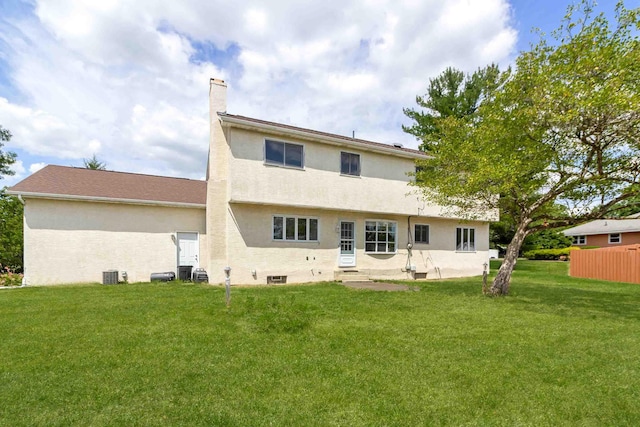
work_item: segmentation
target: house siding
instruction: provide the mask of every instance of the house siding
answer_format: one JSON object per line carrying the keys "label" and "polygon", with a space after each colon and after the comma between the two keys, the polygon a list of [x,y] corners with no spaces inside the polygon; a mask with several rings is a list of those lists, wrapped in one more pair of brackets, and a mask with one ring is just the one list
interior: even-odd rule
{"label": "house siding", "polygon": [[[421,200],[417,189],[408,185],[410,181],[409,173],[416,171],[413,159],[339,147],[311,141],[280,137],[230,127],[228,134],[231,140],[230,147],[231,156],[229,160],[230,200],[236,202],[247,202],[261,204],[276,204],[327,209],[411,215],[415,215],[420,211],[422,215],[443,216],[440,207],[428,204]],[[264,164],[264,141],[267,138],[304,145],[304,169],[297,169]],[[360,154],[361,174],[357,177],[340,175],[340,155],[341,151]]]}
{"label": "house siding", "polygon": [[112,270],[126,271],[130,282],[148,281],[152,272],[177,271],[177,251],[175,236],[176,231],[200,232],[200,259],[207,259],[207,248],[205,230],[205,209],[196,209],[55,200],[29,198],[25,200],[25,225],[24,229],[25,249],[25,278],[28,285],[44,285],[68,283],[102,282],[102,271]]}
{"label": "house siding", "polygon": [[[333,280],[335,273],[341,269],[338,264],[340,234],[336,230],[340,221],[355,221],[356,266],[352,268],[374,279],[413,279],[412,273],[406,267],[414,265],[417,271],[427,273],[427,278],[441,278],[480,275],[488,258],[488,222],[464,222],[435,218],[422,218],[421,222],[428,222],[430,226],[430,244],[416,244],[409,255],[408,247],[407,216],[374,214],[357,212],[296,208],[270,205],[234,204],[229,206],[226,232],[229,257],[228,264],[232,269],[232,282],[238,284],[266,284],[268,276],[287,276],[288,283],[300,283]],[[317,218],[319,223],[318,242],[273,241],[272,236],[272,215],[279,215]],[[366,220],[388,220],[397,222],[398,248],[396,254],[370,254],[365,252],[365,224]],[[473,227],[476,231],[476,252],[455,252],[455,233],[458,226]],[[224,279],[223,266],[219,265],[217,270],[210,269],[211,283],[221,283]]]}
{"label": "house siding", "polygon": [[621,243],[617,244],[609,244],[609,234],[586,235],[586,240],[587,238],[586,244],[587,246],[610,247],[625,245],[640,244],[640,232],[628,232],[626,233],[621,233]]}

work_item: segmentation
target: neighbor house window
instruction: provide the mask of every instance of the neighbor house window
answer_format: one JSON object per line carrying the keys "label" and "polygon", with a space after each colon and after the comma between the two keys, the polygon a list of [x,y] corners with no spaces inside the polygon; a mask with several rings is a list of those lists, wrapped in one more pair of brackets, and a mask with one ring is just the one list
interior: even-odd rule
{"label": "neighbor house window", "polygon": [[298,168],[303,168],[304,162],[304,152],[303,145],[270,140],[265,140],[265,163],[271,165],[284,166]]}
{"label": "neighbor house window", "polygon": [[414,241],[415,243],[419,243],[428,244],[429,242],[429,225],[421,224],[416,224],[414,227]]}
{"label": "neighbor house window", "polygon": [[360,155],[346,152],[341,152],[341,174],[348,175],[356,176],[360,176]]}
{"label": "neighbor house window", "polygon": [[311,218],[291,216],[280,216],[278,215],[273,217],[272,236],[273,240],[286,241],[296,241],[300,242],[309,241],[318,241],[318,218]]}
{"label": "neighbor house window", "polygon": [[374,253],[395,253],[397,246],[397,226],[396,222],[390,221],[365,221],[365,252]]}
{"label": "neighbor house window", "polygon": [[609,241],[608,239],[609,244],[617,244],[621,243],[621,234],[619,233],[611,233],[613,234],[609,234]]}
{"label": "neighbor house window", "polygon": [[583,236],[573,236],[573,245],[586,245],[586,236],[582,235]]}
{"label": "neighbor house window", "polygon": [[470,252],[475,251],[475,228],[458,227],[456,230],[456,251],[468,251]]}

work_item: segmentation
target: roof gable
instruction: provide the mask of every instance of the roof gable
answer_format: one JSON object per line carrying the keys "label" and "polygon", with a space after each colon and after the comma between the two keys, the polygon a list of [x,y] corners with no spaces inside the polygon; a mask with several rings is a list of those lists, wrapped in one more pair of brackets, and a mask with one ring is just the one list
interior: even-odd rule
{"label": "roof gable", "polygon": [[19,194],[24,196],[78,199],[92,199],[96,200],[163,204],[200,205],[204,206],[206,202],[206,181],[119,172],[49,165],[20,182],[9,189],[9,194]]}

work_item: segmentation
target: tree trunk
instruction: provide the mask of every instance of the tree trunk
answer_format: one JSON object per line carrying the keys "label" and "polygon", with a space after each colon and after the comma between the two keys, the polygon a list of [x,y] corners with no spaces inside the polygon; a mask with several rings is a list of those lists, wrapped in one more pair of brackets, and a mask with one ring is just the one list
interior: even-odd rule
{"label": "tree trunk", "polygon": [[518,226],[510,244],[508,245],[505,257],[488,293],[495,296],[503,295],[507,295],[509,291],[511,276],[517,261],[518,255],[525,238],[528,234],[527,228],[531,220],[529,219],[524,219]]}

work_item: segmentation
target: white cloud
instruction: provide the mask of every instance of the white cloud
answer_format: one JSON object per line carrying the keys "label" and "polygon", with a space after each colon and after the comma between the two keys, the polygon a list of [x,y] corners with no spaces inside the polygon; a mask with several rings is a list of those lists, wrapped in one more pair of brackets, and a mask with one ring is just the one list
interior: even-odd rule
{"label": "white cloud", "polygon": [[6,145],[8,149],[20,149],[29,153],[42,156],[52,156],[62,159],[71,159],[90,155],[89,144],[89,134],[93,133],[88,124],[86,129],[80,128],[81,122],[76,125],[46,111],[34,109],[13,104],[4,98],[0,98],[0,123],[11,131],[13,137]]}
{"label": "white cloud", "polygon": [[[305,2],[279,0],[270,2],[268,8],[260,1],[186,0],[179,2],[169,0],[107,1],[40,0],[36,2],[35,15],[0,25],[0,54],[11,68],[10,80],[20,97],[0,97],[0,123],[15,134],[9,146],[33,155],[54,157],[64,164],[96,154],[110,169],[125,170],[199,178],[203,175],[208,147],[208,78],[221,77],[229,82],[228,112],[349,135],[355,129],[357,136],[385,142],[401,142],[408,146],[418,146],[412,137],[401,132],[401,124],[407,122],[401,108],[414,105],[415,95],[424,93],[429,79],[451,64],[468,72],[492,62],[506,63],[514,52],[517,32],[511,27],[511,11],[507,0],[447,0],[398,1],[384,0]],[[202,44],[218,49],[212,55],[194,60]],[[221,53],[235,45],[234,57]]]}
{"label": "white cloud", "polygon": [[44,168],[48,164],[41,162],[37,163],[34,163],[30,165],[29,169],[30,173],[34,173]]}
{"label": "white cloud", "polygon": [[263,10],[255,9],[248,9],[245,13],[244,17],[245,21],[245,29],[249,32],[254,32],[259,34],[263,34],[267,28],[268,23],[267,14]]}
{"label": "white cloud", "polygon": [[0,175],[0,190],[5,187],[10,187],[23,179],[27,176],[25,168],[22,160],[16,160],[16,162],[11,165],[9,169],[15,174],[11,175]]}
{"label": "white cloud", "polygon": [[15,163],[11,165],[10,170],[15,173],[15,175],[21,176],[25,173],[25,169],[22,161],[17,159]]}

